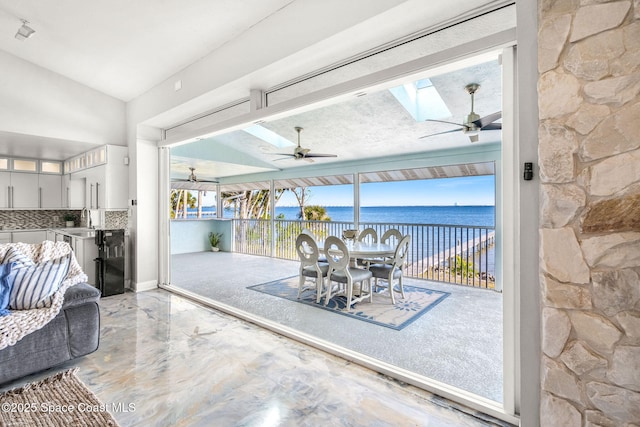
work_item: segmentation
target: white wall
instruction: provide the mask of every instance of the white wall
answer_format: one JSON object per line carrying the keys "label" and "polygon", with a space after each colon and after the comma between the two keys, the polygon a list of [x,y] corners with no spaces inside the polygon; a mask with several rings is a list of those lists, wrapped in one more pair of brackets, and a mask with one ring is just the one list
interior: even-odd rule
{"label": "white wall", "polygon": [[132,272],[133,286],[134,290],[139,291],[155,288],[158,282],[158,235],[159,231],[158,214],[158,149],[155,141],[144,140],[140,139],[135,142],[134,149],[130,148],[131,163],[136,165],[135,170],[129,176],[136,175],[131,179],[130,188],[130,197],[136,201],[136,205],[131,207],[131,223],[133,224],[130,235],[135,246]]}
{"label": "white wall", "polygon": [[126,145],[125,130],[125,103],[75,82],[67,78],[23,60],[0,50],[0,68],[2,72],[0,80],[0,131],[67,140],[101,144]]}
{"label": "white wall", "polygon": [[218,219],[211,219],[207,220],[199,219],[195,219],[191,220],[187,219],[172,220],[170,224],[171,242],[171,254],[177,254],[210,251],[210,244],[208,238],[210,232],[222,233],[222,239],[219,247],[223,251],[231,251],[232,222],[230,220]]}

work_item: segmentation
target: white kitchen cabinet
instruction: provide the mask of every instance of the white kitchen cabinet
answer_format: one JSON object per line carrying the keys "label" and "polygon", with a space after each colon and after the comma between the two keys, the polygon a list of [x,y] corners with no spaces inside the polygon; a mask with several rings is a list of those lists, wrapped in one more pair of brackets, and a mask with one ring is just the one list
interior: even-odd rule
{"label": "white kitchen cabinet", "polygon": [[45,230],[40,230],[36,231],[12,231],[12,242],[15,243],[19,242],[28,243],[41,243],[46,240],[47,235]]}
{"label": "white kitchen cabinet", "polygon": [[55,242],[56,241],[55,236],[56,233],[52,230],[47,230],[46,233],[46,240]]}
{"label": "white kitchen cabinet", "polygon": [[70,208],[81,209],[89,206],[86,203],[85,188],[86,178],[75,176],[68,174],[63,176],[62,182],[63,200],[63,207]]}
{"label": "white kitchen cabinet", "polygon": [[0,208],[52,208],[56,209],[62,207],[61,190],[61,176],[52,174],[43,174],[24,172],[3,172],[0,172]]}
{"label": "white kitchen cabinet", "polygon": [[11,172],[11,208],[39,208],[39,195],[38,174],[34,173],[21,173]]}
{"label": "white kitchen cabinet", "polygon": [[96,273],[95,260],[98,256],[98,248],[93,239],[86,239],[73,237],[74,245],[74,253],[79,264],[82,269],[88,277],[87,283],[96,286]]}
{"label": "white kitchen cabinet", "polygon": [[11,173],[3,171],[0,174],[0,208],[10,208],[10,201]]}
{"label": "white kitchen cabinet", "polygon": [[88,168],[71,174],[71,180],[85,179],[85,206],[89,209],[124,209],[128,208],[128,166],[124,163],[128,153],[128,148],[126,147],[108,145],[106,148],[106,164],[102,164],[97,166]]}
{"label": "white kitchen cabinet", "polygon": [[38,178],[39,186],[39,207],[42,208],[56,208],[54,209],[65,207],[62,202],[62,175],[44,174],[39,174]]}

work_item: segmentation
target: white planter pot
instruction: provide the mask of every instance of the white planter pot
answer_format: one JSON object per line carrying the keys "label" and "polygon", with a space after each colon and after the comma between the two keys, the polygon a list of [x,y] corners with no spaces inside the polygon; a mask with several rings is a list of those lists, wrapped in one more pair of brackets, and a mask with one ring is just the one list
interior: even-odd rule
{"label": "white planter pot", "polygon": [[211,250],[211,251],[216,252],[220,251],[219,250],[219,248],[217,247],[213,247],[212,245]]}
{"label": "white planter pot", "polygon": [[66,221],[65,223],[66,227],[74,227],[75,224],[74,221]]}

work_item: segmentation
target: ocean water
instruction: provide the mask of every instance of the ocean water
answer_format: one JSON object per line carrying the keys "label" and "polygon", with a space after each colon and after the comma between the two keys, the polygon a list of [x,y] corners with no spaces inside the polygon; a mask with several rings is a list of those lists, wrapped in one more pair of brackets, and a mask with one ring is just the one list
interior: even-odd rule
{"label": "ocean water", "polygon": [[[495,206],[376,206],[374,207],[361,207],[360,216],[360,221],[365,223],[424,224],[463,225],[472,226],[495,227]],[[354,218],[353,207],[333,206],[324,207],[332,221],[341,222],[352,222]],[[276,207],[276,216],[283,215],[285,220],[298,220],[299,207]],[[215,207],[203,207],[203,216],[208,217],[215,216]],[[225,210],[224,218],[233,218],[233,210]],[[196,209],[189,209],[189,217],[196,217]]]}
{"label": "ocean water", "polygon": [[[360,214],[360,222],[374,223],[415,224],[437,224],[493,227],[495,223],[495,206],[376,206],[374,207],[361,207]],[[334,207],[330,206],[325,208],[332,221],[347,222],[353,221],[353,207]],[[299,207],[276,207],[276,215],[283,214],[286,220],[298,220]]]}

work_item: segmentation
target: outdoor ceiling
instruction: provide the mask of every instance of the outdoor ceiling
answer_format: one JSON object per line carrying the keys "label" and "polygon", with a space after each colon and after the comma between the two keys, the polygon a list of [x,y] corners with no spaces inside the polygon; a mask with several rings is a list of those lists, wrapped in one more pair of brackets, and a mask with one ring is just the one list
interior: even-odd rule
{"label": "outdoor ceiling", "polygon": [[[290,146],[283,147],[281,141],[274,145],[243,130],[235,131],[172,148],[171,173],[172,178],[186,178],[189,172],[188,166],[196,167],[199,177],[212,179],[325,164],[428,152],[429,151],[481,145],[501,142],[500,130],[480,131],[478,142],[471,143],[468,136],[459,131],[423,138],[423,136],[461,128],[452,124],[416,120],[389,90],[385,89],[285,118],[259,124],[264,128],[290,141]],[[424,75],[419,78],[429,78],[451,116],[432,118],[461,124],[471,109],[470,95],[465,90],[466,84],[477,83],[481,86],[475,96],[475,112],[482,117],[502,110],[501,68],[497,59],[440,75]],[[310,149],[311,153],[336,154],[335,158],[296,159],[280,154],[293,153],[297,140],[296,125],[303,128],[300,137],[301,147]]]}
{"label": "outdoor ceiling", "polygon": [[[473,163],[432,167],[402,169],[390,171],[368,172],[359,174],[361,183],[383,182],[430,179],[495,175],[495,162],[479,162]],[[316,176],[274,180],[274,189],[287,189],[331,185],[348,185],[354,182],[353,174],[343,174],[339,175]],[[268,190],[271,184],[267,181],[227,184],[221,185],[221,191],[231,192],[261,189]],[[203,190],[216,190],[216,184],[198,183],[174,183],[171,188],[180,189]]]}

